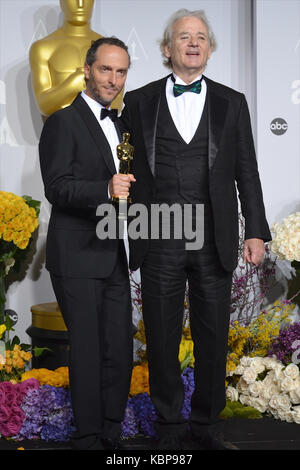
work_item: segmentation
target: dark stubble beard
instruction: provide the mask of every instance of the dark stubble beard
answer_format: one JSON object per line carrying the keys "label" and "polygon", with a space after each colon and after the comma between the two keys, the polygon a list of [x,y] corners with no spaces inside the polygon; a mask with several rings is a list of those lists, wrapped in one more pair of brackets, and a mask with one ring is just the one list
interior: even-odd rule
{"label": "dark stubble beard", "polygon": [[89,93],[95,101],[96,101],[103,106],[106,107],[110,105],[112,101],[118,96],[119,92],[117,93],[113,99],[113,100],[108,101],[104,100],[98,93],[94,78],[92,72],[90,75],[89,81],[88,79],[86,83],[87,89]]}

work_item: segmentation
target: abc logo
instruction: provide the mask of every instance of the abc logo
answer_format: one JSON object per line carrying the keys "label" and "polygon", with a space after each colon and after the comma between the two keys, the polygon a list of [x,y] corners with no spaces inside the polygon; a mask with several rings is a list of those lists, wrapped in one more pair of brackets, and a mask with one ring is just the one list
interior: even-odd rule
{"label": "abc logo", "polygon": [[280,118],[276,118],[271,122],[270,127],[271,131],[276,135],[280,135],[284,134],[287,130],[288,129],[288,125],[286,121],[284,119]]}

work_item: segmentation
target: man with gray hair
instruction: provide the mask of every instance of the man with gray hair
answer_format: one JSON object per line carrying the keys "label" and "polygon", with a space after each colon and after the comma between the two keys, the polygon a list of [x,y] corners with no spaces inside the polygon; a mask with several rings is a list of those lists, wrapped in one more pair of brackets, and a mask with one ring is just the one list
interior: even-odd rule
{"label": "man with gray hair", "polygon": [[191,402],[190,427],[199,449],[235,449],[233,445],[225,441],[220,431],[219,415],[225,405],[225,378],[232,277],[232,273],[237,264],[239,239],[237,187],[245,223],[244,261],[258,265],[264,257],[264,243],[271,238],[266,218],[254,147],[248,108],[244,95],[209,79],[203,75],[207,62],[216,47],[216,41],[203,11],[189,11],[182,8],[170,18],[161,43],[161,49],[167,65],[173,70],[171,75],[126,94],[122,119],[131,136],[131,143],[136,147],[132,171],[136,179],[131,192],[134,201],[145,204],[150,210],[152,204],[190,204],[194,209],[199,205],[204,205],[204,244],[200,250],[187,249],[186,239],[130,240],[130,269],[141,269],[143,313],[146,334],[150,376],[151,397],[158,414],[156,427],[159,438],[158,449],[180,449],[189,425],[181,415],[184,393],[178,354],[182,334],[183,312],[186,284],[189,289],[190,325],[194,346],[195,365],[194,370],[195,388]]}

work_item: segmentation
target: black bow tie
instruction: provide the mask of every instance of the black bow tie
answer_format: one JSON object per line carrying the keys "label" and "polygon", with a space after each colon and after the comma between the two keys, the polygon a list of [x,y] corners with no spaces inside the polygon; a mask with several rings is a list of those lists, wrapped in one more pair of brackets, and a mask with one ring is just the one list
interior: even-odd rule
{"label": "black bow tie", "polygon": [[113,121],[115,121],[117,119],[118,115],[118,110],[116,109],[112,109],[110,110],[106,108],[102,108],[101,110],[101,114],[100,118],[101,120],[106,118],[107,116]]}

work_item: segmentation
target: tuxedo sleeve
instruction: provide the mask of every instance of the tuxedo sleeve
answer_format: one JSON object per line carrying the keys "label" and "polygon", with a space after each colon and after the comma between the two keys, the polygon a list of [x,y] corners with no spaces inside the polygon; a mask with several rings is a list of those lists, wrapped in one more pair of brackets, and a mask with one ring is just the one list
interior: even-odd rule
{"label": "tuxedo sleeve", "polygon": [[255,151],[251,126],[250,116],[247,103],[244,95],[241,95],[241,100],[237,126],[237,153],[236,176],[237,185],[242,212],[245,219],[245,239],[254,238],[258,238],[262,239],[266,242],[271,240],[271,236],[265,214],[265,210]]}
{"label": "tuxedo sleeve", "polygon": [[97,207],[101,203],[108,202],[108,186],[109,180],[86,179],[82,179],[76,175],[74,170],[75,164],[75,156],[78,151],[78,143],[77,139],[80,139],[80,132],[77,136],[66,118],[60,112],[52,114],[46,121],[41,136],[39,146],[39,151],[41,171],[45,189],[45,196],[51,204],[63,208],[90,210]]}

